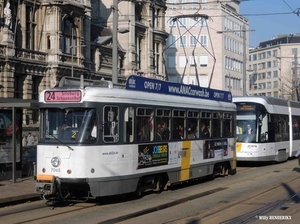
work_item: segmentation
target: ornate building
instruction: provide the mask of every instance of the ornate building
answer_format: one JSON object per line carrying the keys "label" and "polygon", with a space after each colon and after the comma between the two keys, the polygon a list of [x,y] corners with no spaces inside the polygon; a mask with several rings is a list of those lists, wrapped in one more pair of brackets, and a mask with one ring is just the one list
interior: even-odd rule
{"label": "ornate building", "polygon": [[[120,1],[118,6],[119,16],[118,24],[119,38],[118,38],[121,48],[127,52],[124,61],[124,75],[127,76],[131,74],[137,74],[148,77],[154,78],[165,79],[165,69],[162,54],[168,35],[165,30],[165,24],[166,0],[136,0],[134,1]],[[93,11],[92,21],[103,26],[112,27],[113,17],[112,12],[112,0],[102,0],[98,11]],[[128,33],[120,34],[125,30],[129,31]]]}
{"label": "ornate building", "polygon": [[[151,0],[117,1],[119,6],[113,6],[113,0],[66,0],[62,1],[30,0],[0,0],[0,10],[2,14],[2,21],[0,33],[0,83],[1,87],[0,98],[13,98],[37,100],[39,92],[45,88],[54,87],[63,76],[80,77],[81,74],[86,78],[97,80],[103,78],[112,79],[112,27],[113,17],[112,11],[117,7],[119,17],[118,28],[118,83],[124,82],[127,76],[133,74],[138,74],[148,77],[164,79],[165,70],[161,53],[165,45],[165,41],[168,35],[165,31],[164,17],[166,9],[165,0]],[[38,115],[31,110],[24,111],[23,121],[32,124],[38,123]],[[125,28],[126,32],[120,32]],[[6,14],[10,12],[10,17]]]}

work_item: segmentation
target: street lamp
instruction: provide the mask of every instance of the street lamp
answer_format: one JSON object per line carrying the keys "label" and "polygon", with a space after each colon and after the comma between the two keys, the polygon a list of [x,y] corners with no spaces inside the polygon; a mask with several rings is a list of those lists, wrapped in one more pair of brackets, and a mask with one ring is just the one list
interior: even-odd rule
{"label": "street lamp", "polygon": [[71,77],[73,77],[73,64],[74,52],[74,48],[80,47],[84,47],[87,45],[78,45],[74,46],[74,36],[73,31],[74,31],[72,27],[72,38],[71,36],[72,40],[72,46],[70,46],[70,49],[72,49],[71,52],[71,57],[72,55],[71,60]]}
{"label": "street lamp", "polygon": [[218,34],[226,33],[230,32],[228,33],[237,32],[241,32],[245,33],[243,35],[243,65],[244,63],[243,68],[243,96],[246,96],[246,64],[247,60],[246,55],[247,57],[246,52],[246,32],[251,31],[256,31],[254,30],[246,30],[246,27],[244,23],[243,28],[242,32],[241,30],[229,30],[221,31],[217,31]]}

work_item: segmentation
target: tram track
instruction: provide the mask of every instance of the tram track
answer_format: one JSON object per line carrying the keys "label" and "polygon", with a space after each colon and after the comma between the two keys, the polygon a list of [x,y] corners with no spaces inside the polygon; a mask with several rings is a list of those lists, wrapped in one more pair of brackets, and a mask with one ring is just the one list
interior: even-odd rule
{"label": "tram track", "polygon": [[[289,201],[291,201],[294,197],[298,197],[299,193],[300,195],[300,190],[293,195],[282,200],[279,200],[275,202],[269,204],[269,203],[264,204],[263,206],[255,210],[249,212],[245,214],[241,215],[237,217],[220,223],[221,224],[239,223],[240,224],[254,223],[258,218],[260,216],[265,216],[271,212],[283,206],[283,205]],[[255,203],[248,203],[249,205],[253,205]],[[247,204],[247,202],[243,202],[243,204]]]}
{"label": "tram track", "polygon": [[[269,192],[273,191],[282,187],[282,183],[278,181],[278,183],[262,190],[254,191],[246,194],[242,197],[232,201],[231,202],[227,201],[224,203],[220,203],[212,208],[205,211],[201,211],[201,213],[193,217],[189,217],[189,220],[193,220],[197,219],[203,221],[200,223],[211,223],[210,217],[216,216],[224,214],[227,210],[232,209],[230,210],[236,209],[236,211],[241,205],[245,205],[256,206],[260,208],[255,209],[231,219],[217,223],[224,224],[229,224],[233,223],[244,224],[252,223],[257,221],[258,216],[263,216],[277,209],[282,206],[289,201],[293,200],[296,196],[299,200],[300,191],[295,192],[291,195],[281,200],[276,201],[271,203],[256,203],[251,201],[262,196]],[[300,181],[300,176],[295,178],[291,178],[285,181],[286,185],[295,181]],[[172,223],[187,223],[186,219],[181,220],[176,220],[176,222],[172,221]],[[210,220],[207,222],[204,220]]]}
{"label": "tram track", "polygon": [[[84,203],[65,202],[61,204],[56,204],[50,205],[38,203],[36,207],[32,205],[26,208],[12,211],[9,213],[3,214],[2,210],[0,210],[0,216],[9,216],[17,215],[25,218],[20,222],[25,223],[45,223],[51,220],[56,220],[66,216],[72,216],[76,214],[90,212],[90,210],[97,210],[103,212],[114,209],[118,209],[118,207],[127,206],[133,203],[138,204],[148,203],[151,200],[156,200],[160,197],[166,197],[172,195],[176,195],[183,192],[183,194],[198,188],[198,186],[204,189],[211,189],[202,191],[202,192],[180,197],[176,199],[169,200],[164,203],[155,202],[155,205],[134,210],[131,212],[127,212],[123,214],[117,214],[112,217],[105,218],[100,223],[106,224],[127,221],[150,213],[154,214],[158,211],[167,209],[188,203],[192,201],[223,192],[228,190],[237,186],[237,185],[230,176],[224,179],[222,177],[218,178],[214,181],[200,181],[191,182],[187,185],[182,185],[182,187],[177,188],[164,192],[159,195],[150,193],[143,198],[135,200],[133,199],[121,199],[118,197],[112,197],[102,198],[101,201],[95,199],[91,199]],[[246,203],[250,199],[268,191],[273,188],[269,188],[264,191],[257,192],[256,194],[250,194],[243,200],[237,200],[230,202],[221,202],[212,209],[217,211],[225,207],[234,206],[240,203]],[[243,172],[243,177],[248,170],[248,174],[256,170],[255,167],[248,167],[238,171],[239,174]],[[272,169],[265,174],[276,173],[278,169],[275,165]],[[39,215],[28,217],[24,216],[25,213],[34,213]],[[201,213],[206,214],[203,218],[207,217],[212,214],[202,210]],[[212,189],[209,185],[218,181],[218,184]],[[281,170],[289,169],[283,167]],[[300,178],[295,178],[290,180],[291,181]],[[279,186],[273,186],[274,189]],[[220,187],[223,183],[224,187]]]}
{"label": "tram track", "polygon": [[[82,204],[77,204],[71,207],[73,208],[75,207],[76,208],[68,211],[59,212],[54,215],[52,214],[47,215],[43,215],[43,217],[36,218],[27,220],[22,222],[23,223],[34,223],[38,222],[39,223],[43,223],[45,219],[46,221],[48,217],[49,218],[53,218],[53,216],[59,217],[59,216],[78,212],[84,210],[88,209],[92,207],[97,206],[96,204],[91,204],[82,206]],[[52,209],[55,209],[53,206]],[[70,209],[70,206],[68,206],[69,207]],[[39,222],[40,221],[42,222]]]}
{"label": "tram track", "polygon": [[[228,209],[236,208],[237,211],[239,211],[239,205],[244,205],[248,203],[252,204],[251,200],[258,198],[271,191],[273,191],[282,187],[282,181],[278,181],[266,188],[262,188],[246,193],[241,197],[237,197],[230,201],[221,201],[212,208],[211,206],[207,209],[200,210],[196,216],[192,216],[187,219],[186,218],[180,219],[174,219],[169,222],[163,222],[166,223],[170,223],[174,224],[176,223],[180,224],[185,223],[220,223],[224,224],[235,223],[251,223],[256,220],[258,215],[263,215],[276,209],[294,197],[299,197],[300,191],[295,193],[289,197],[272,203],[261,203],[260,208],[256,210],[244,214],[237,217],[233,219],[228,220],[224,222],[205,222],[204,220],[208,218],[217,214],[224,215]],[[290,171],[291,169],[287,167],[283,167],[278,169],[275,164],[274,169],[271,170],[258,178],[262,179],[273,173],[278,173],[282,171]],[[287,186],[291,182],[299,181],[300,177],[294,177],[284,180]],[[228,189],[234,188],[238,186],[235,184],[227,185]],[[192,203],[181,206],[182,207],[193,207]],[[124,224],[131,223],[131,222],[131,220],[127,220],[120,223]],[[253,168],[247,168],[242,171],[249,170]],[[199,220],[199,222],[195,222],[195,220]],[[208,198],[203,200],[209,200]],[[136,221],[132,223],[137,223]],[[159,216],[159,214],[156,215]]]}
{"label": "tram track", "polygon": [[[12,211],[11,213],[7,213],[6,215],[21,215],[25,212],[29,212],[44,213],[44,212],[40,210],[52,210],[52,214],[44,215],[42,217],[38,217],[22,221],[22,223],[42,223],[49,218],[53,219],[54,216],[59,217],[59,216],[74,213],[81,211],[90,209],[97,206],[105,207],[118,202],[115,200],[111,201],[111,198],[109,202],[105,201],[101,201],[101,203],[91,202],[91,200],[85,203],[74,203],[70,202],[56,203],[50,206],[49,204],[45,203],[45,205],[42,209],[40,206],[33,208],[16,211]],[[121,216],[116,217],[105,221],[100,223],[106,224],[115,223],[126,220],[146,214],[172,207],[181,204],[185,203],[188,201],[198,199],[202,197],[222,191],[228,188],[218,188],[203,192],[176,200],[162,204],[142,210]],[[53,211],[58,211],[56,210],[60,210],[54,214],[53,215]],[[61,211],[65,209],[68,211]]]}
{"label": "tram track", "polygon": [[[237,217],[220,223],[221,224],[225,224],[236,223],[243,224],[252,223],[255,221],[257,221],[257,217],[265,215],[273,211],[300,194],[300,191],[299,191],[286,198],[281,200],[278,200],[272,203],[266,203],[261,207],[248,213],[241,215]],[[230,207],[233,207],[242,204],[246,204],[253,205],[254,203],[249,201],[251,201],[251,200],[261,196],[269,192],[282,187],[282,183],[279,183],[279,184],[273,187],[267,189],[261,192],[241,201],[237,202]],[[292,179],[286,183],[290,183],[300,179],[300,177],[299,177]]]}
{"label": "tram track", "polygon": [[159,205],[159,206],[146,209],[139,211],[135,213],[112,219],[108,220],[104,222],[101,222],[101,224],[111,224],[126,220],[147,214],[157,211],[175,206],[180,204],[185,203],[188,201],[198,199],[205,196],[227,189],[228,188],[219,188],[198,194],[188,197],[179,199],[172,202],[167,203]]}

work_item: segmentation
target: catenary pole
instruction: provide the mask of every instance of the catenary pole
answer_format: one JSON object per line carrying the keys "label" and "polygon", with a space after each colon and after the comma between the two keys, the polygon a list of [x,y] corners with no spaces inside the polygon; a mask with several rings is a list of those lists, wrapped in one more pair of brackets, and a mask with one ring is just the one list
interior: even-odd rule
{"label": "catenary pole", "polygon": [[113,0],[113,4],[112,8],[113,12],[113,21],[112,46],[113,47],[112,52],[112,82],[113,84],[117,84],[118,82],[118,43],[117,39],[118,27],[118,0]]}

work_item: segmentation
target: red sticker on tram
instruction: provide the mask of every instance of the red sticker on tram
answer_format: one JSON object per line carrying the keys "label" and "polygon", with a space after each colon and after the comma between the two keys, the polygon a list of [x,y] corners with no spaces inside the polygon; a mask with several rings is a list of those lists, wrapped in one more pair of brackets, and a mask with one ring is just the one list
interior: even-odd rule
{"label": "red sticker on tram", "polygon": [[82,98],[82,94],[80,90],[71,90],[69,91],[45,91],[45,93],[44,98],[45,102],[80,102]]}

